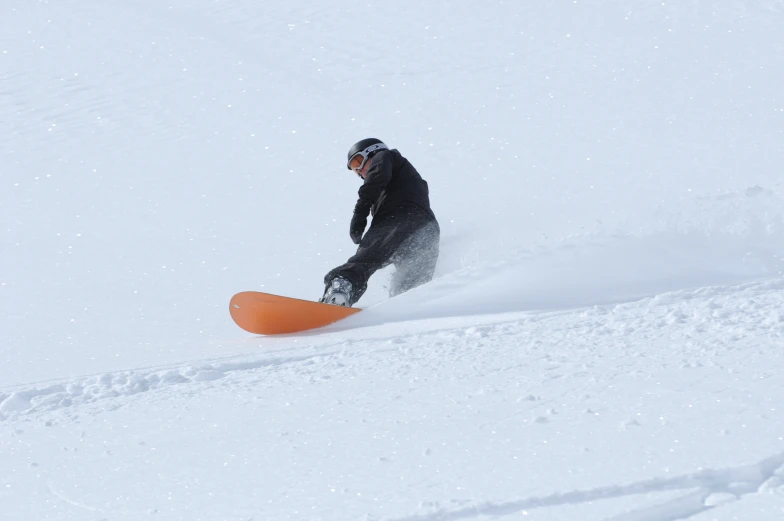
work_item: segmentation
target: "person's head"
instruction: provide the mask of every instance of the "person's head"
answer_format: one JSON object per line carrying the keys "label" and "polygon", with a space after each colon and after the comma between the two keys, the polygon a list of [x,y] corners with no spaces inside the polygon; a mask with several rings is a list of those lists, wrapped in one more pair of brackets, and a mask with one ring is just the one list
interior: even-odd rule
{"label": "person's head", "polygon": [[347,168],[354,171],[359,176],[364,179],[370,167],[372,157],[380,150],[387,150],[388,148],[381,140],[374,138],[367,138],[355,143],[349,150],[347,157]]}

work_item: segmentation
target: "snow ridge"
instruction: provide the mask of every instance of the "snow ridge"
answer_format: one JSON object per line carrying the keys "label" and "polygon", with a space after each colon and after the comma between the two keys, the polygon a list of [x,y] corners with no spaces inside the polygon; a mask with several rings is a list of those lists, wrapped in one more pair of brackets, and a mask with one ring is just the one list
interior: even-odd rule
{"label": "snow ridge", "polygon": [[21,415],[53,410],[91,403],[102,400],[124,397],[157,390],[171,386],[219,380],[232,373],[240,371],[252,371],[265,367],[273,367],[305,361],[326,354],[320,353],[311,356],[268,358],[252,360],[244,362],[237,361],[208,363],[185,367],[154,370],[149,372],[135,371],[127,371],[97,375],[39,388],[19,390],[0,394],[0,421]]}
{"label": "snow ridge", "polygon": [[[456,321],[462,325],[464,318],[439,318],[450,306],[440,301],[441,289],[438,283],[432,288],[422,288],[420,298],[436,297],[428,312],[422,313],[419,321],[399,322],[411,317],[406,314],[396,315],[394,311],[404,308],[399,303],[390,301],[346,321],[349,325],[366,327],[357,340],[344,340],[346,326],[337,325],[327,329],[333,333],[319,335],[301,335],[310,343],[286,356],[254,356],[202,361],[194,364],[112,372],[43,385],[17,386],[0,392],[0,421],[13,417],[146,393],[172,387],[216,381],[228,376],[265,370],[275,373],[287,367],[344,357],[360,358],[379,350],[366,345],[405,344],[414,340],[425,343],[429,337],[483,340],[501,334],[510,337],[527,336],[529,328],[575,316],[582,316],[582,326],[564,334],[575,338],[615,336],[630,333],[656,335],[659,328],[677,325],[683,328],[685,337],[696,336],[707,329],[702,320],[713,320],[717,327],[730,326],[739,336],[754,333],[776,338],[784,336],[784,312],[780,305],[784,277],[732,286],[719,286],[669,292],[631,302],[548,312],[538,311],[495,315],[475,316],[471,327],[452,326]],[[417,298],[416,290],[403,298]],[[702,356],[709,357],[709,351],[703,351]],[[271,340],[260,338],[262,344]],[[357,341],[365,346],[358,348]]]}

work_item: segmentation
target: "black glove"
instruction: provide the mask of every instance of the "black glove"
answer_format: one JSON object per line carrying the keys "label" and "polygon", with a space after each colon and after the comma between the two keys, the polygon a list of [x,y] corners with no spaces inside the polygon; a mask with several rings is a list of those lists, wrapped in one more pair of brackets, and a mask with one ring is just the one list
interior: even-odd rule
{"label": "black glove", "polygon": [[353,242],[358,245],[360,242],[366,226],[367,224],[367,218],[355,213],[351,220],[350,229],[350,236]]}

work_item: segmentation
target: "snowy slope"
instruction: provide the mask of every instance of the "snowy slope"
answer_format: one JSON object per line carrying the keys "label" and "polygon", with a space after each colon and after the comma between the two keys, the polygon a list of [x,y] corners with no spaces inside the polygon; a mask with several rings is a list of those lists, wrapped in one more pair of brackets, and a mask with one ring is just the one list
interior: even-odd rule
{"label": "snowy slope", "polygon": [[784,503],[784,459],[780,413],[784,281],[668,293],[634,303],[586,308],[581,311],[501,315],[484,319],[442,319],[278,341],[257,355],[200,361],[187,366],[143,368],[18,389],[3,401],[4,505],[13,505],[6,519],[388,519],[425,520],[491,518],[662,520],[682,518],[780,520]]}
{"label": "snowy slope", "polygon": [[[722,0],[673,4],[649,1],[372,3],[343,0],[309,2],[83,0],[65,3],[28,2],[4,7],[0,27],[0,520],[418,520],[503,519],[651,521],[784,520],[784,416],[781,411],[784,329],[784,188],[783,1]],[[353,252],[347,229],[358,180],[343,167],[346,147],[369,134],[380,137],[409,157],[428,181],[444,236],[436,281],[394,299],[384,296],[388,269],[374,277],[360,314],[319,333],[274,338],[250,337],[231,323],[226,306],[235,291],[260,290],[313,299],[320,294],[322,275]]]}

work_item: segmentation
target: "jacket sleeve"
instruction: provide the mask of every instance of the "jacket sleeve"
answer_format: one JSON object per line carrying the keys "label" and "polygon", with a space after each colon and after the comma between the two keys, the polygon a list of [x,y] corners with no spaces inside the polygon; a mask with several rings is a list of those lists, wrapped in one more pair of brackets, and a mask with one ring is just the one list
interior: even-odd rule
{"label": "jacket sleeve", "polygon": [[363,217],[367,217],[373,204],[377,201],[387,186],[392,176],[392,159],[390,154],[386,152],[379,152],[373,158],[365,180],[358,193],[359,197],[354,210],[355,216]]}

